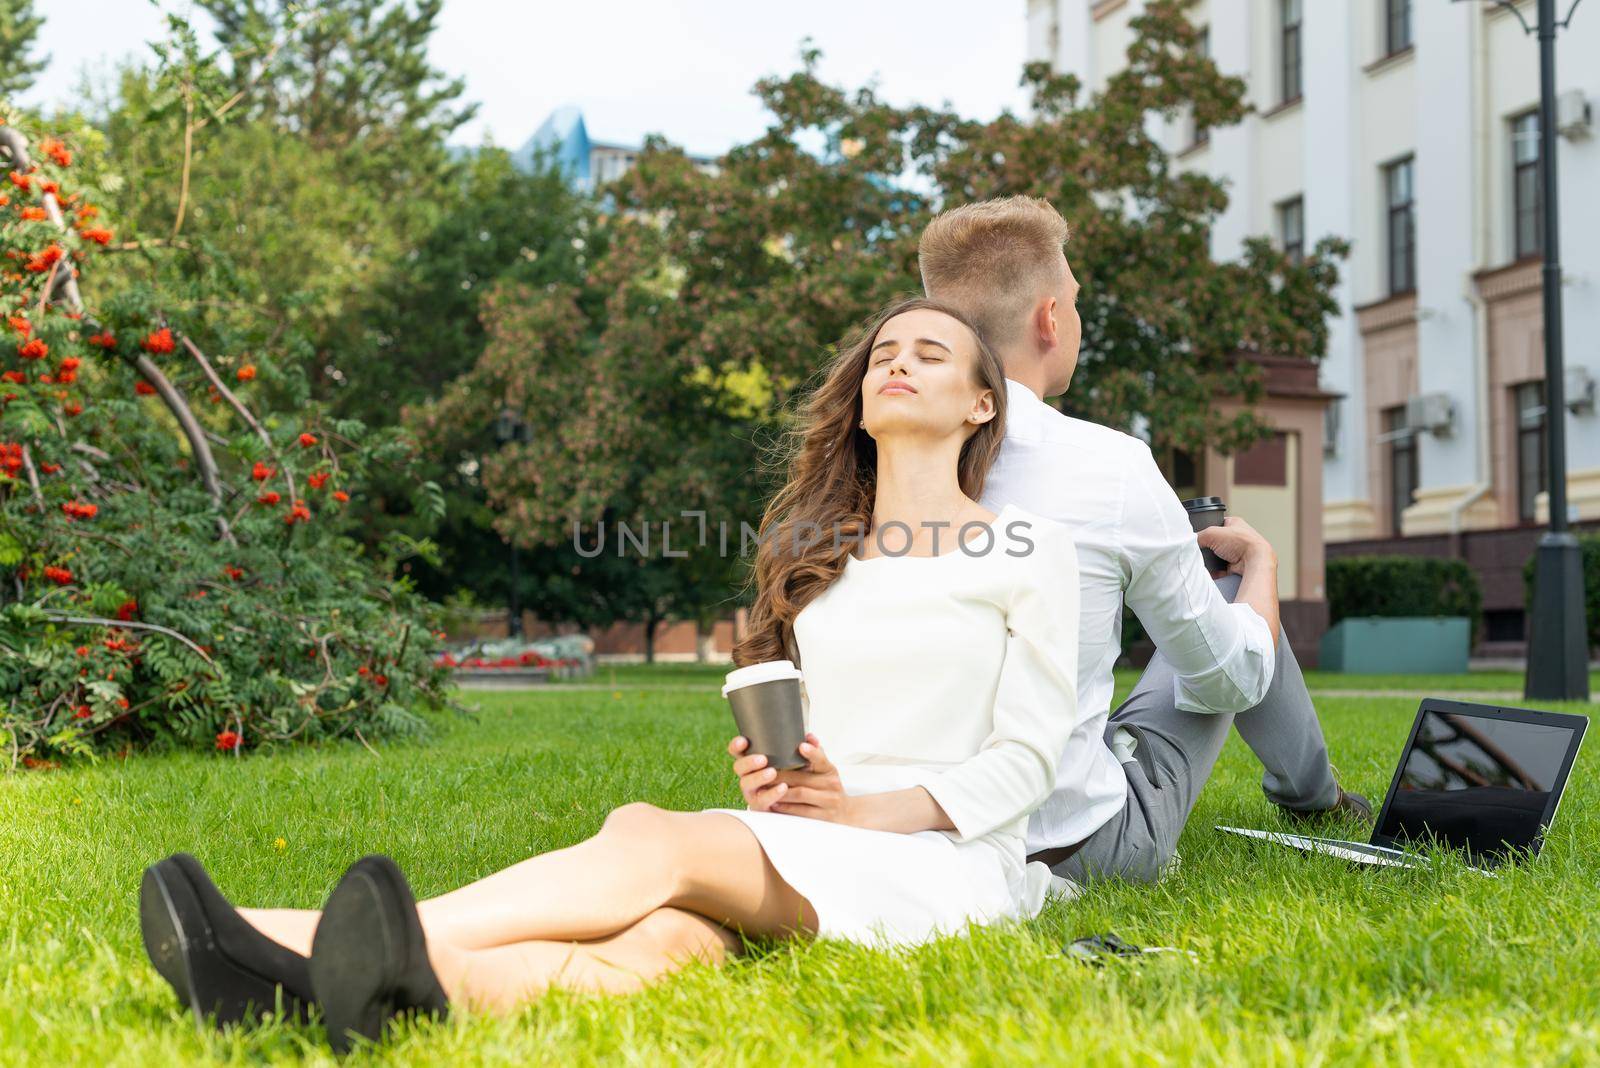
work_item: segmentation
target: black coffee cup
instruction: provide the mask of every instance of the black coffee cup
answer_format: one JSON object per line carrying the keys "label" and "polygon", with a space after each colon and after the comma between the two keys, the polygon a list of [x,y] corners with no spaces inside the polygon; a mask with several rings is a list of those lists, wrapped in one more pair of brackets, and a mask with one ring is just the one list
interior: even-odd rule
{"label": "black coffee cup", "polygon": [[721,692],[728,699],[738,732],[750,742],[746,755],[761,754],[768,758],[769,766],[781,770],[792,770],[809,766],[797,750],[805,740],[804,712],[801,697],[801,673],[790,660],[759,663],[735,670],[727,675]]}
{"label": "black coffee cup", "polygon": [[[1192,528],[1197,533],[1204,528],[1223,525],[1226,515],[1225,503],[1221,497],[1209,496],[1182,501],[1182,504],[1188,513]],[[1230,565],[1209,548],[1200,547],[1204,565],[1211,572],[1226,570]]]}

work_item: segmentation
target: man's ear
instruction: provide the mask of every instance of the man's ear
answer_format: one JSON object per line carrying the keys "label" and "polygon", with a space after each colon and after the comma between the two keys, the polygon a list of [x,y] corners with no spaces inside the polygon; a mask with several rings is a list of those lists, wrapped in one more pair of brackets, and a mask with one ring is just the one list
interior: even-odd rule
{"label": "man's ear", "polygon": [[1056,312],[1058,303],[1057,298],[1052,295],[1040,300],[1035,309],[1033,324],[1036,338],[1041,349],[1045,351],[1053,350],[1059,344],[1059,330]]}

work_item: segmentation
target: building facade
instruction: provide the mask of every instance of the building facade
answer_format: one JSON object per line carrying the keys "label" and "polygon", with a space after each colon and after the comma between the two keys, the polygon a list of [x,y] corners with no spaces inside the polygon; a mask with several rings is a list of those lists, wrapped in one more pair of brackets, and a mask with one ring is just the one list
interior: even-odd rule
{"label": "building facade", "polygon": [[[1538,19],[1532,0],[1508,9],[1484,0],[1194,0],[1186,9],[1221,72],[1245,79],[1252,112],[1236,126],[1207,131],[1182,117],[1155,123],[1177,169],[1201,171],[1226,181],[1231,202],[1212,230],[1214,256],[1231,258],[1247,236],[1268,235],[1293,254],[1331,234],[1351,241],[1319,383],[1330,395],[1321,463],[1322,526],[1330,556],[1357,551],[1464,552],[1463,543],[1493,544],[1498,576],[1486,575],[1487,636],[1510,652],[1522,638],[1520,553],[1531,548],[1546,514],[1544,441],[1551,419],[1566,421],[1571,511],[1580,524],[1600,519],[1600,419],[1595,410],[1595,380],[1600,377],[1600,58],[1600,11],[1580,5],[1557,42],[1558,154],[1567,405],[1560,413],[1545,409],[1541,281],[1538,40],[1522,28]],[[1142,0],[1027,0],[1028,56],[1080,76],[1092,92],[1122,66]]]}

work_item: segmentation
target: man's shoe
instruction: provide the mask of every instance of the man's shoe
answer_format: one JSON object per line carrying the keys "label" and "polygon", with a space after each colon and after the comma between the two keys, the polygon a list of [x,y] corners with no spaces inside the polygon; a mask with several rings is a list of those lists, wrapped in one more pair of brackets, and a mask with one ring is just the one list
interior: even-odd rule
{"label": "man's shoe", "polygon": [[212,1015],[218,1025],[256,1021],[271,1011],[299,1021],[313,1000],[307,959],[265,936],[243,919],[212,882],[197,858],[180,852],[146,868],[140,887],[140,924],[145,949],[153,965],[200,1022]]}
{"label": "man's shoe", "polygon": [[1316,809],[1295,809],[1279,806],[1284,815],[1293,822],[1308,824],[1329,821],[1354,822],[1369,826],[1373,820],[1373,810],[1369,800],[1362,795],[1347,791],[1341,785],[1338,789],[1338,798],[1331,807]]}
{"label": "man's shoe", "polygon": [[330,1043],[335,1053],[346,1053],[358,1038],[378,1042],[391,1019],[414,1011],[443,1017],[448,1011],[448,999],[430,963],[415,900],[405,878],[393,860],[380,854],[361,858],[349,868],[326,903],[315,934],[310,964],[312,985],[322,1009]]}

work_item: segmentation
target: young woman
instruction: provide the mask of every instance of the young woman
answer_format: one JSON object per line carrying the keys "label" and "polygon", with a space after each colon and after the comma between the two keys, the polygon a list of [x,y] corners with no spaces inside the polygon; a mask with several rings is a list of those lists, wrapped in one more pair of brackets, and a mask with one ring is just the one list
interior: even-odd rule
{"label": "young woman", "polygon": [[794,443],[787,483],[766,511],[748,636],[734,652],[739,664],[791,658],[805,674],[808,767],[779,773],[736,738],[730,746],[748,809],[675,812],[638,802],[616,809],[593,839],[531,859],[418,905],[392,860],[367,856],[348,870],[321,912],[232,908],[192,857],[178,855],[147,869],[140,908],[146,947],[158,969],[196,1011],[234,1020],[272,1006],[279,987],[290,1013],[319,1002],[336,1049],[380,1034],[392,1015],[456,1004],[508,1011],[553,985],[609,992],[631,991],[694,959],[716,964],[743,945],[739,935],[842,938],[870,944],[911,943],[1038,911],[1051,882],[1047,868],[1024,864],[1025,818],[1051,791],[1059,754],[1076,724],[1077,579],[1075,550],[1063,527],[1009,506],[995,516],[976,503],[1003,436],[1005,384],[1000,363],[961,316],[945,306],[919,298],[890,307],[840,353],[807,403]]}

